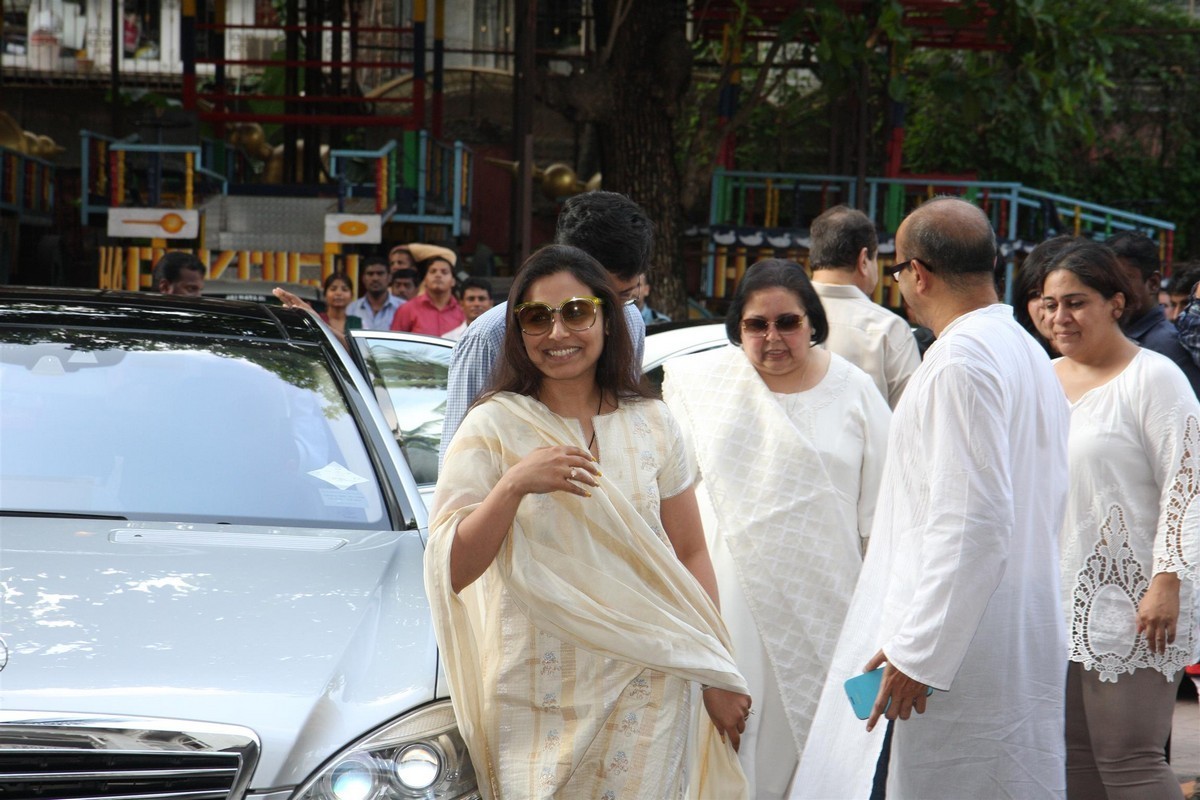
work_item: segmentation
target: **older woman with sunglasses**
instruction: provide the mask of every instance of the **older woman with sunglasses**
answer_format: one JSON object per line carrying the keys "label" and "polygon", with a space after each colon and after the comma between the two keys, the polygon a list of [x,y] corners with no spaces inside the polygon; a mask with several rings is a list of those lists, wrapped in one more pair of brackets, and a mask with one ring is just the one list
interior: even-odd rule
{"label": "older woman with sunglasses", "polygon": [[1061,539],[1064,612],[1069,630],[1069,664],[1066,682],[1067,797],[1117,799],[1181,797],[1179,785],[1164,757],[1164,743],[1171,733],[1178,674],[1197,659],[1198,582],[1200,569],[1200,407],[1183,372],[1167,358],[1128,339],[1120,326],[1133,288],[1111,251],[1096,242],[1080,241],[1061,250],[1047,269],[1041,293],[1056,349],[1064,356],[1053,364],[1071,408],[1068,457],[1070,488]]}
{"label": "older woman with sunglasses", "polygon": [[884,458],[890,409],[870,377],[846,360],[817,346],[829,330],[821,303],[801,265],[773,258],[752,265],[739,284],[725,323],[732,346],[673,361],[666,369],[664,393],[698,462],[701,479],[698,493],[727,622],[734,639],[734,649],[759,713],[751,719],[738,753],[755,798],[785,797],[803,748],[857,576],[871,525]]}
{"label": "older woman with sunglasses", "polygon": [[750,710],[750,698],[730,652],[680,433],[663,403],[647,398],[633,379],[633,347],[611,278],[593,258],[573,247],[549,246],[530,256],[513,283],[501,360],[486,394],[470,409],[446,454],[433,504],[425,577],[456,715],[486,797],[522,799],[535,797],[734,798],[747,796],[734,750]]}

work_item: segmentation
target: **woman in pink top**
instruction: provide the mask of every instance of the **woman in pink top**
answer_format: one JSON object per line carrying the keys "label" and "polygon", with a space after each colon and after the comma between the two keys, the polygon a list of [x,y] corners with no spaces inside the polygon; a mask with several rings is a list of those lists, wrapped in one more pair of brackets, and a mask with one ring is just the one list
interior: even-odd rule
{"label": "woman in pink top", "polygon": [[416,265],[424,291],[408,301],[397,310],[390,325],[391,330],[415,332],[436,336],[440,336],[462,324],[465,318],[459,303],[452,293],[455,283],[452,264],[448,258],[439,254],[420,261]]}

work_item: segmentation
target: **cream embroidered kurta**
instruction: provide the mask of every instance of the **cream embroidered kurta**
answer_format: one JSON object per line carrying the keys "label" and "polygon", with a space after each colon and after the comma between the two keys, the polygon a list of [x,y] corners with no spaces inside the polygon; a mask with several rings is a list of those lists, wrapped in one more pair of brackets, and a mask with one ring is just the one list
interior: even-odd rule
{"label": "cream embroidered kurta", "polygon": [[749,684],[757,714],[749,720],[738,755],[755,798],[784,798],[798,762],[861,564],[862,541],[869,535],[883,464],[890,410],[868,375],[834,353],[822,382],[806,392],[778,395],[768,389],[740,348],[732,346],[672,361],[666,368],[664,394],[698,460],[701,474],[698,493],[722,603],[722,612],[733,638],[735,657]]}
{"label": "cream embroidered kurta", "polygon": [[621,798],[744,797],[745,784],[731,747],[720,740],[701,704],[698,682],[744,692],[746,686],[729,653],[728,635],[716,609],[694,577],[679,563],[660,523],[660,500],[685,490],[692,483],[676,425],[661,402],[626,398],[618,411],[593,418],[603,475],[589,499],[565,493],[526,496],[496,560],[479,579],[456,596],[449,585],[449,551],[458,523],[478,505],[507,469],[537,447],[566,444],[587,447],[577,422],[560,418],[531,398],[503,393],[472,409],[453,441],[437,484],[426,564],[426,584],[458,722],[487,798]]}
{"label": "cream embroidered kurta", "polygon": [[1058,538],[1067,492],[1068,406],[1045,353],[1014,321],[1009,307],[996,304],[965,314],[946,327],[908,384],[891,422],[885,470],[869,548],[796,778],[792,798],[867,798],[886,726],[880,723],[870,735],[853,713],[842,686],[880,649],[906,674],[936,689],[924,713],[895,723],[888,787],[888,800],[936,800],[940,798],[1061,798],[1065,792],[1064,705],[1066,628],[1059,609]]}
{"label": "cream embroidered kurta", "polygon": [[[1139,668],[1157,669],[1168,678],[1199,658],[1197,624],[1200,614],[1196,586],[1200,549],[1200,406],[1183,373],[1167,357],[1143,348],[1116,378],[1086,393],[1071,405],[1070,456],[1070,495],[1062,532],[1063,605],[1070,635],[1070,659],[1098,672],[1102,681],[1119,681],[1120,676]],[[1180,575],[1180,615],[1175,643],[1162,654],[1153,653],[1136,631],[1136,609],[1154,574],[1167,571]]]}

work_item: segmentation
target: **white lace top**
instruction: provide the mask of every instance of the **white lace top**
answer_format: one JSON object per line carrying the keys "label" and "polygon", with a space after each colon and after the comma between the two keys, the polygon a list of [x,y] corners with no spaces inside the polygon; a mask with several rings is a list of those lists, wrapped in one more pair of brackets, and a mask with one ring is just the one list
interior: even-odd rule
{"label": "white lace top", "polygon": [[[1087,392],[1072,405],[1069,445],[1070,492],[1061,538],[1064,606],[1070,635],[1070,659],[1100,672],[1101,681],[1117,682],[1119,676],[1139,668],[1159,669],[1169,680],[1179,670],[1197,660],[1197,581],[1200,575],[1200,405],[1180,369],[1164,356],[1143,348],[1116,378]],[[1163,654],[1152,653],[1136,630],[1136,609],[1153,576],[1160,572],[1176,572],[1182,579],[1176,642]]]}

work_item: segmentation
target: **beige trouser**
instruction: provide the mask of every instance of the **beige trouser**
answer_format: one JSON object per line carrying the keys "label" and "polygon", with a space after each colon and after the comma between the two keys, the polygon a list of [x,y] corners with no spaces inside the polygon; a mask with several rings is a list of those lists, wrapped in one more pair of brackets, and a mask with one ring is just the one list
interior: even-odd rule
{"label": "beige trouser", "polygon": [[1066,695],[1067,797],[1072,800],[1131,800],[1183,798],[1179,782],[1165,759],[1165,746],[1171,731],[1178,682],[1168,682],[1161,672],[1150,669],[1137,669],[1132,673],[1120,675],[1116,683],[1100,681],[1098,672],[1084,669],[1080,663],[1071,662],[1068,669]]}

